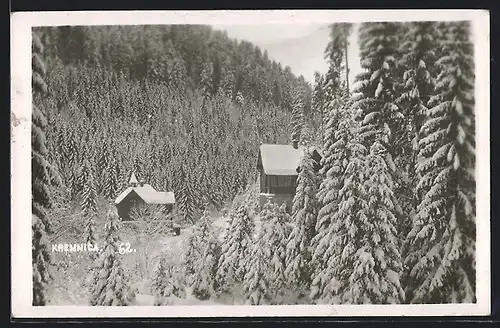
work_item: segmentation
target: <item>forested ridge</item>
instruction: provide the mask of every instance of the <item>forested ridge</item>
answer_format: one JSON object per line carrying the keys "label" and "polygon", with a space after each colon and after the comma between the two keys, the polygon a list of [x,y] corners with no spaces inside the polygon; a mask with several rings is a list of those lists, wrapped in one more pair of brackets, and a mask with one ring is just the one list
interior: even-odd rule
{"label": "forested ridge", "polygon": [[[255,182],[255,169],[259,142],[285,143],[289,140],[288,124],[293,100],[300,97],[303,111],[310,109],[311,88],[303,79],[295,77],[290,70],[269,59],[267,53],[247,42],[229,39],[224,32],[213,30],[208,26],[174,25],[170,26],[129,26],[40,28],[45,44],[44,56],[49,73],[46,78],[50,95],[42,100],[41,106],[46,110],[48,121],[47,139],[51,163],[56,163],[65,183],[67,200],[79,199],[85,184],[94,184],[97,194],[111,200],[126,187],[132,170],[158,190],[175,191],[182,212],[188,220],[194,220],[196,211],[202,210],[207,202],[218,207],[246,188],[248,182]],[[94,181],[86,182],[80,171],[85,162],[89,163]]]}
{"label": "forested ridge", "polygon": [[[215,300],[236,305],[241,300],[249,304],[368,304],[465,303],[476,302],[475,239],[475,153],[474,62],[470,22],[368,22],[357,25],[341,23],[331,24],[330,42],[325,45],[329,71],[317,74],[311,91],[302,78],[296,78],[246,42],[238,43],[204,26],[66,28],[41,30],[43,43],[34,42],[33,83],[35,88],[33,163],[39,173],[33,181],[34,207],[33,244],[36,300],[43,305],[47,265],[44,223],[77,212],[86,223],[86,234],[93,241],[94,218],[105,218],[105,253],[94,264],[91,277],[100,286],[89,290],[92,305],[130,305],[135,291],[124,287],[149,278],[156,305],[168,305],[175,298],[186,298],[186,292],[199,300]],[[139,277],[117,255],[119,223],[113,213],[99,213],[98,196],[112,201],[135,169],[157,189],[174,190],[183,219],[196,221],[186,241],[181,262],[172,262],[172,254],[164,253],[155,271]],[[320,143],[323,155],[321,172],[315,172],[310,153],[302,157],[291,215],[279,203],[256,207],[255,166],[259,142],[289,143],[293,140],[305,145]],[[348,39],[356,28],[359,38],[361,72],[348,87]],[[213,227],[209,204],[219,208],[227,205],[222,232]],[[143,238],[152,239],[144,230]],[[52,201],[57,209],[48,209]]]}

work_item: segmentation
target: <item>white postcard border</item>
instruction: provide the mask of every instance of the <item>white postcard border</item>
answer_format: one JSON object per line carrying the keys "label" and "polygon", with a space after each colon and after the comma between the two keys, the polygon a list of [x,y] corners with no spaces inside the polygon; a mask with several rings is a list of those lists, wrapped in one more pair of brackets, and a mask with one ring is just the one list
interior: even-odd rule
{"label": "white postcard border", "polygon": [[[490,314],[490,295],[491,291],[490,268],[490,125],[490,87],[489,82],[490,60],[490,50],[489,12],[485,10],[272,10],[232,11],[144,11],[60,12],[35,12],[15,13],[11,15],[11,183],[11,239],[12,315],[17,318],[30,317],[34,318],[53,317],[63,318],[82,317],[237,317],[250,316],[261,317],[284,316],[294,317],[301,316],[469,316]],[[32,289],[31,240],[31,178],[31,26],[93,25],[191,24],[259,25],[264,24],[318,24],[335,22],[390,21],[433,21],[472,20],[475,39],[476,95],[477,203],[477,304],[383,305],[335,305],[233,306],[219,305],[206,307],[201,305],[156,307],[148,306],[115,307],[59,306],[31,307]]]}

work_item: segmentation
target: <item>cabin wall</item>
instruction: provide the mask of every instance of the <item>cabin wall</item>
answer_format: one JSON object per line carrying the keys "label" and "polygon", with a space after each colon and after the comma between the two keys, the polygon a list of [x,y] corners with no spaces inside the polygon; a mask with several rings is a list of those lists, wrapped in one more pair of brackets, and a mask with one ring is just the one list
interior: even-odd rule
{"label": "cabin wall", "polygon": [[145,203],[140,196],[136,193],[132,191],[124,198],[120,204],[116,205],[118,213],[118,214],[123,221],[130,221],[131,219],[130,214],[132,210],[135,206],[140,206],[145,204]]}
{"label": "cabin wall", "polygon": [[263,170],[261,170],[260,173],[260,192],[262,193],[266,193],[268,192],[267,187],[267,183],[266,176]]}
{"label": "cabin wall", "polygon": [[264,193],[277,194],[294,194],[296,185],[297,176],[283,176],[267,175],[265,181],[265,185],[266,185]]}
{"label": "cabin wall", "polygon": [[[135,207],[142,206],[148,206],[138,194],[132,191],[120,204],[116,205],[118,214],[123,221],[129,221],[133,219],[130,216],[132,211]],[[163,206],[165,215],[173,211],[173,204],[167,204]],[[151,205],[152,207],[158,205]]]}
{"label": "cabin wall", "polygon": [[284,176],[272,175],[267,175],[261,170],[260,177],[260,193],[259,202],[261,207],[265,205],[269,201],[276,204],[280,205],[284,203],[286,207],[287,212],[291,213],[293,198],[295,193],[297,181],[297,175]]}

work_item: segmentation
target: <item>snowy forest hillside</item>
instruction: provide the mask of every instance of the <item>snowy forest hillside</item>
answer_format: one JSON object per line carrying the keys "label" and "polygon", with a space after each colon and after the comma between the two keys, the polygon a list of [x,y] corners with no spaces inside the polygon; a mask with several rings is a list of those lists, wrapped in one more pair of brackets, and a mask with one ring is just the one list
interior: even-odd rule
{"label": "snowy forest hillside", "polygon": [[[334,23],[324,53],[330,69],[318,73],[313,87],[248,42],[238,42],[206,26],[62,27],[36,29],[33,38],[33,271],[34,277],[33,304],[135,305],[146,298],[156,305],[195,304],[373,304],[470,303],[476,301],[475,245],[475,127],[473,42],[469,22],[368,22],[360,24]],[[289,144],[293,139],[303,146],[320,145],[323,156],[319,173],[307,147],[300,161],[292,209],[289,214],[282,204],[260,204],[256,165],[259,143]],[[174,236],[156,211],[135,211],[133,222],[121,222],[112,202],[127,185],[131,172],[136,172],[156,189],[176,192],[175,220],[182,226],[181,236]],[[352,87],[348,85],[347,41],[354,29],[358,29],[361,72]],[[50,246],[60,242],[99,245],[101,252],[52,252]]]}

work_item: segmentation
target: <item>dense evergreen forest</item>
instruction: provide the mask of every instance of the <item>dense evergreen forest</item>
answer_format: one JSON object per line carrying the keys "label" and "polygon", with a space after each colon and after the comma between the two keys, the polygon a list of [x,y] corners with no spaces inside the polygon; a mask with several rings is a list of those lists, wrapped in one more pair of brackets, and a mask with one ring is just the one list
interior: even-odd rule
{"label": "dense evergreen forest", "polygon": [[[248,182],[255,182],[255,169],[259,142],[286,143],[289,137],[288,126],[293,103],[298,97],[306,114],[310,109],[311,88],[303,79],[294,77],[290,69],[268,59],[267,53],[247,42],[238,42],[207,26],[174,25],[170,26],[52,27],[39,29],[45,44],[44,56],[48,73],[45,80],[49,88],[49,96],[42,99],[39,106],[46,111],[48,120],[47,141],[51,162],[57,165],[66,187],[65,200],[78,200],[86,183],[93,184],[97,194],[112,201],[125,187],[133,170],[156,189],[175,192],[187,220],[194,220],[196,210],[201,210],[206,202],[218,207],[246,188]],[[93,181],[86,182],[82,172],[87,165],[92,171]]]}
{"label": "dense evergreen forest", "polygon": [[[33,212],[34,304],[47,304],[45,293],[50,280],[46,236],[52,234],[48,224],[77,213],[76,233],[82,234],[85,221],[87,241],[94,244],[95,218],[106,218],[103,233],[104,253],[92,261],[89,293],[90,305],[131,305],[135,296],[131,288],[138,280],[149,279],[156,306],[170,304],[172,297],[185,300],[187,291],[197,300],[236,304],[240,299],[249,304],[320,304],[475,303],[475,129],[473,45],[469,22],[366,23],[358,24],[332,23],[330,39],[324,55],[329,64],[328,72],[317,72],[314,87],[268,59],[266,53],[249,43],[231,40],[223,33],[204,26],[65,27],[36,29],[33,46]],[[182,219],[195,222],[183,250],[182,262],[173,264],[171,255],[163,254],[151,274],[136,276],[118,255],[118,232],[121,226],[114,213],[99,213],[98,199],[114,200],[134,169],[160,190],[175,190]],[[255,165],[259,142],[289,143],[292,138],[305,145],[320,143],[324,157],[319,175],[314,172],[311,156],[306,152],[301,161],[292,213],[287,214],[282,205],[269,203],[262,208],[255,207]],[[358,32],[362,73],[356,76],[354,86],[348,86],[347,43],[354,30]],[[222,233],[214,228],[208,204],[218,209],[228,205]]]}

